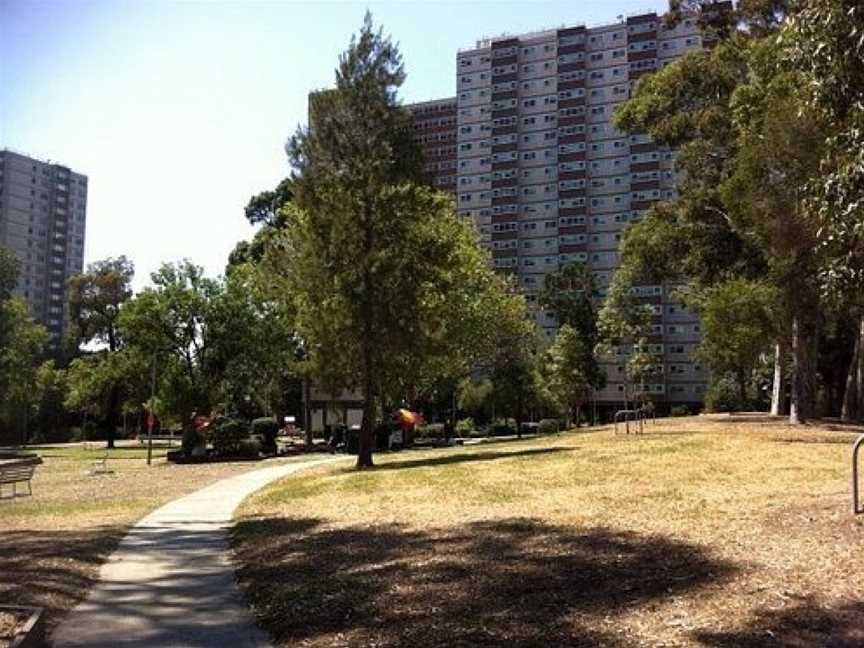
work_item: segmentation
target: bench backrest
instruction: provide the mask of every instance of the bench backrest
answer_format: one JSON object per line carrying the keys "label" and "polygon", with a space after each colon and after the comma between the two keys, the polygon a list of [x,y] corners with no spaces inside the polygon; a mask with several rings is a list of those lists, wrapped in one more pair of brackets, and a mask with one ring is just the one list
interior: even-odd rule
{"label": "bench backrest", "polygon": [[0,465],[0,483],[11,483],[31,480],[34,474],[35,466],[31,464],[29,465],[10,465],[4,466]]}

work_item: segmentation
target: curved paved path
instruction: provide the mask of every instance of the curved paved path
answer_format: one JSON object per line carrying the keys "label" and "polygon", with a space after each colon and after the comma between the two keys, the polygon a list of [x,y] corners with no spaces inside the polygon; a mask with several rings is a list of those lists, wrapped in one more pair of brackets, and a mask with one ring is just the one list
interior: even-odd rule
{"label": "curved paved path", "polygon": [[246,603],[236,585],[234,568],[228,557],[228,535],[234,510],[245,497],[273,481],[305,468],[346,459],[339,457],[273,466],[231,477],[169,503],[151,513],[133,526],[101,569],[99,581],[87,597],[54,632],[53,641],[55,648],[79,647],[96,648],[123,647],[149,648],[190,647],[222,647],[241,648],[270,646],[266,635],[258,629]]}

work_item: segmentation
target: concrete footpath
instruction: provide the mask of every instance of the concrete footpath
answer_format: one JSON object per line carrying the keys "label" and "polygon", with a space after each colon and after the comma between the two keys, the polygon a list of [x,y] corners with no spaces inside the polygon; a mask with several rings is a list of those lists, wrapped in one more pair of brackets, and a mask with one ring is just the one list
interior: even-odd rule
{"label": "concrete footpath", "polygon": [[75,608],[53,634],[54,648],[78,647],[99,648],[135,646],[139,648],[200,647],[224,647],[240,648],[269,646],[268,638],[257,626],[236,584],[234,568],[228,558],[228,535],[234,511],[245,497],[271,482],[306,468],[347,459],[336,457],[273,466],[231,477],[169,503],[146,516],[132,528],[101,569],[98,582],[85,600]]}

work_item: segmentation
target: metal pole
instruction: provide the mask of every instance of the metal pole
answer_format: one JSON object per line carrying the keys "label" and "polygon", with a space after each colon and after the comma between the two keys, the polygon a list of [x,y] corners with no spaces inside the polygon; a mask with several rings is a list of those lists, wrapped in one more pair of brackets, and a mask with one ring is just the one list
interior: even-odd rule
{"label": "metal pole", "polygon": [[862,445],[864,445],[864,433],[854,442],[852,453],[852,510],[853,514],[859,514],[864,513],[864,507],[859,506],[859,490],[858,467],[858,453]]}
{"label": "metal pole", "polygon": [[155,401],[156,360],[156,359],[154,355],[152,366],[151,375],[151,397],[148,415],[148,434],[147,465],[151,465],[152,457],[153,426],[154,418],[153,410]]}

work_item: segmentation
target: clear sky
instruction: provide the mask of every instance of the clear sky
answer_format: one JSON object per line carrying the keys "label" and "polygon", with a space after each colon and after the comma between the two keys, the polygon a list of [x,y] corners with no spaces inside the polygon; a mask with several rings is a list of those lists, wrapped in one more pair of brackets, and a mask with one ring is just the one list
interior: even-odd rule
{"label": "clear sky", "polygon": [[618,15],[665,10],[668,0],[571,0],[564,2],[323,2],[67,0],[0,0],[0,145],[62,163],[90,177],[85,262],[124,253],[136,263],[136,288],[149,283],[149,273],[162,262],[188,257],[213,274],[220,274],[236,241],[253,235],[242,214],[249,195],[274,186],[289,172],[283,143],[305,118],[307,91],[331,85],[335,63],[368,9],[401,46],[408,77],[400,95],[407,102],[455,95],[455,56],[458,48],[472,46],[477,38],[581,23],[600,24],[614,21]]}

